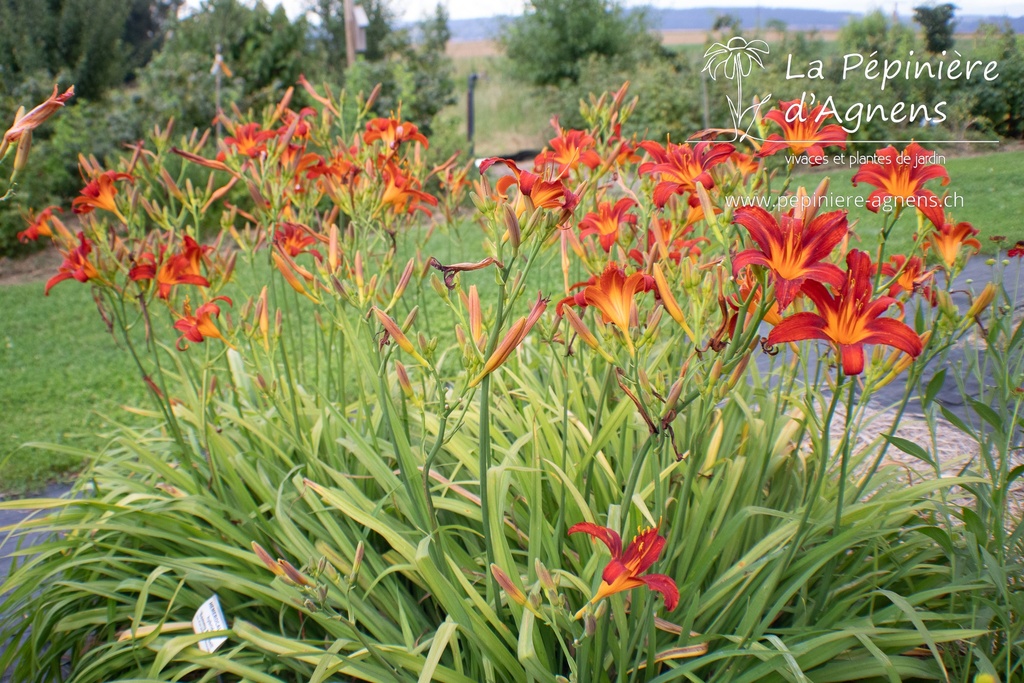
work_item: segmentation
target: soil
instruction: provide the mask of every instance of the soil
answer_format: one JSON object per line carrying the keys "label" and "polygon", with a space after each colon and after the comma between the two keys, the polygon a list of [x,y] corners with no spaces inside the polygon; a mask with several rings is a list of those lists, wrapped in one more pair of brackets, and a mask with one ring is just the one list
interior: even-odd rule
{"label": "soil", "polygon": [[57,273],[59,267],[62,262],[62,257],[58,249],[52,246],[48,246],[27,256],[16,258],[0,257],[0,286],[26,284],[38,282],[44,282]]}

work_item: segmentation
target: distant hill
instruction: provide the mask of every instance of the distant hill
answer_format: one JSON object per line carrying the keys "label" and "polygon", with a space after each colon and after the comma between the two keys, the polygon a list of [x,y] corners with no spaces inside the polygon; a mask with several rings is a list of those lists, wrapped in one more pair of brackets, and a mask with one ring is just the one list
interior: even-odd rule
{"label": "distant hill", "polygon": [[[734,8],[703,7],[688,9],[647,8],[647,14],[652,28],[663,30],[710,30],[716,17],[724,13],[738,16],[744,29],[762,27],[770,20],[781,20],[792,30],[825,30],[841,28],[849,19],[863,13],[788,8],[744,7]],[[450,20],[449,27],[452,33],[452,40],[457,42],[490,40],[499,35],[502,27],[507,22],[514,21],[515,17],[502,16],[486,18]],[[1002,24],[1007,20],[1015,31],[1024,33],[1024,17],[1014,18],[972,15],[960,15],[958,19],[957,30],[960,34],[972,32],[983,22]],[[902,16],[901,21],[911,22],[910,16]]]}

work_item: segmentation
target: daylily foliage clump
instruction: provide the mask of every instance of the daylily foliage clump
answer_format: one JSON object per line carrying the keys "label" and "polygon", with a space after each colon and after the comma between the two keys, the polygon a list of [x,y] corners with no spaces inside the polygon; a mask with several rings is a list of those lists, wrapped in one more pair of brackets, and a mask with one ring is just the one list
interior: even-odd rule
{"label": "daylily foliage clump", "polygon": [[[109,170],[83,157],[84,189],[71,205],[81,228],[69,229],[54,206],[33,215],[24,239],[52,238],[66,256],[45,290],[72,280],[92,287],[101,318],[133,357],[154,402],[142,432],[125,427],[85,480],[96,482],[67,512],[47,520],[74,549],[33,559],[0,587],[0,642],[17,642],[0,659],[30,680],[70,664],[77,681],[224,675],[246,680],[624,681],[629,680],[845,680],[894,674],[941,680],[948,668],[993,661],[993,625],[960,610],[958,599],[986,587],[954,573],[928,528],[940,528],[936,502],[951,482],[912,480],[886,461],[886,439],[857,441],[875,391],[896,381],[906,387],[892,432],[925,367],[973,329],[988,298],[957,305],[949,284],[978,247],[974,229],[929,206],[945,169],[923,163],[908,176],[899,156],[923,157],[919,144],[884,150],[853,179],[877,186],[870,207],[882,212],[879,226],[851,225],[845,212],[817,210],[832,187],[805,188],[773,154],[788,146],[798,154],[844,144],[831,127],[788,129],[774,112],[758,122],[763,148],[737,131],[701,131],[690,141],[632,139],[621,132],[635,105],[626,86],[583,104],[586,131],[560,128],[532,165],[499,158],[427,166],[428,139],[400,113],[369,119],[369,102],[302,82],[310,107],[292,107],[292,92],[266,112],[221,114],[225,138],[158,127]],[[193,610],[216,593],[231,624],[222,650],[204,654],[188,629]],[[895,229],[918,233],[914,254],[888,254],[885,239]],[[788,211],[764,208],[752,199],[790,199]],[[213,215],[218,233],[201,232]]]}

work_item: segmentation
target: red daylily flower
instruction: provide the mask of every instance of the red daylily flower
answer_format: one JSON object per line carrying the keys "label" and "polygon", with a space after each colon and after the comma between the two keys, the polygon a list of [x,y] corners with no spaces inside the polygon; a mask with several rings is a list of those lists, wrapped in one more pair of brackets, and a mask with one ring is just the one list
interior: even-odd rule
{"label": "red daylily flower", "polygon": [[400,144],[404,142],[415,141],[421,143],[425,148],[430,147],[427,138],[419,132],[417,125],[407,122],[402,122],[393,118],[376,118],[367,122],[363,137],[364,143],[369,144],[379,139],[391,150],[396,150]]}
{"label": "red daylily flower", "polygon": [[429,216],[432,212],[422,204],[437,206],[438,202],[437,198],[419,189],[419,182],[410,176],[404,175],[395,163],[388,163],[381,172],[385,180],[385,185],[381,200],[383,205],[392,207],[397,214],[405,211],[408,215],[417,210],[423,211]]}
{"label": "red daylily flower", "polygon": [[937,178],[942,178],[942,185],[947,185],[949,181],[948,173],[942,165],[927,162],[934,159],[935,154],[921,147],[917,142],[912,142],[900,153],[892,145],[876,152],[875,156],[883,161],[880,163],[869,162],[862,164],[852,179],[854,187],[860,182],[866,182],[879,188],[870,194],[866,207],[875,213],[891,198],[898,205],[932,206],[937,204],[937,197],[931,192],[923,187],[927,181]]}
{"label": "red daylily flower", "polygon": [[981,246],[980,241],[973,237],[980,232],[967,222],[956,223],[947,217],[941,203],[937,202],[935,206],[928,205],[920,207],[921,211],[934,227],[924,243],[924,249],[934,249],[948,268],[953,266],[962,247],[968,246],[973,248],[976,255],[979,251]]}
{"label": "red daylily flower", "polygon": [[732,144],[724,143],[699,142],[694,148],[687,144],[676,144],[668,143],[666,148],[653,141],[645,141],[639,145],[654,159],[640,165],[638,173],[654,175],[658,181],[653,193],[654,202],[660,208],[664,207],[672,196],[686,192],[691,192],[690,205],[696,205],[699,201],[695,194],[697,181],[707,189],[714,187],[714,180],[708,171],[715,166],[725,162],[735,150]]}
{"label": "red daylily flower", "polygon": [[[587,522],[575,524],[568,530],[568,534],[585,533],[604,543],[613,557],[602,572],[602,582],[589,604],[594,604],[611,595],[644,586],[661,594],[665,601],[666,611],[673,611],[679,603],[678,587],[672,578],[663,574],[644,574],[657,561],[667,541],[660,533],[657,527],[641,530],[624,550],[618,533],[612,529]],[[577,613],[576,618],[582,617],[585,607]]]}
{"label": "red daylily flower", "polygon": [[600,202],[597,213],[589,212],[579,223],[581,238],[592,234],[599,234],[599,240],[602,247],[606,252],[610,252],[612,245],[618,240],[620,224],[635,225],[637,220],[636,216],[627,212],[638,204],[631,198],[621,198],[613,206],[610,201]]}
{"label": "red daylily flower", "polygon": [[[584,131],[572,129],[568,130],[560,130],[558,136],[549,140],[550,150],[543,150],[535,159],[535,170],[539,171],[549,164],[554,166],[557,174],[561,175],[572,169],[576,169],[583,160],[584,155],[589,151],[593,153],[595,142],[594,138]],[[593,164],[593,158],[588,159]]]}
{"label": "red daylily flower", "polygon": [[283,222],[274,232],[273,241],[275,246],[293,258],[303,253],[311,253],[317,261],[323,261],[322,253],[310,247],[319,241],[310,232],[309,227],[291,222]]}
{"label": "red daylily flower", "polygon": [[498,179],[495,190],[504,195],[512,185],[516,185],[520,192],[515,209],[516,216],[520,218],[526,210],[525,198],[529,197],[534,208],[553,209],[562,210],[558,219],[559,225],[564,224],[572,214],[579,201],[579,197],[568,189],[560,179],[548,180],[528,171],[520,170],[514,162],[508,159],[494,157],[486,159],[480,165],[481,175],[496,162],[504,164],[513,174]]}
{"label": "red daylily flower", "polygon": [[728,160],[727,167],[733,168],[742,178],[746,178],[756,173],[760,165],[756,156],[734,151],[730,156]]}
{"label": "red daylily flower", "polygon": [[[224,138],[224,143],[229,147],[234,147],[237,154],[251,158],[255,158],[266,152],[266,141],[275,137],[278,133],[272,130],[264,131],[258,123],[254,122],[235,127],[232,135]],[[218,153],[218,160],[223,161],[224,153]]]}
{"label": "red daylily flower", "polygon": [[852,249],[847,256],[848,267],[844,280],[833,295],[819,282],[811,280],[804,283],[802,290],[814,303],[819,313],[807,312],[798,313],[783,320],[771,330],[765,342],[766,346],[809,339],[827,340],[834,344],[841,358],[844,375],[858,375],[864,370],[864,344],[882,344],[902,350],[912,357],[917,357],[923,350],[922,340],[912,329],[900,320],[880,317],[896,300],[887,296],[872,299],[874,279],[871,258],[867,253]]}
{"label": "red daylily flower", "polygon": [[225,301],[228,305],[232,305],[231,299],[225,296],[217,296],[197,309],[193,315],[189,301],[186,299],[183,305],[183,312],[174,324],[175,328],[182,332],[176,345],[179,351],[185,351],[188,347],[187,341],[200,344],[207,338],[216,338],[220,339],[230,346],[219,330],[212,318],[219,318],[220,308],[216,301]]}
{"label": "red daylily flower", "polygon": [[49,222],[54,218],[53,213],[55,210],[61,212],[61,208],[54,206],[50,206],[35,214],[30,211],[28,217],[30,224],[26,230],[17,233],[16,237],[20,242],[25,243],[36,240],[41,236],[53,237],[53,233]]}
{"label": "red daylily flower", "polygon": [[1024,240],[1019,240],[1007,252],[1007,256],[1011,258],[1020,258],[1024,257]]}
{"label": "red daylily flower", "polygon": [[168,299],[173,285],[188,284],[206,287],[210,287],[210,282],[202,275],[201,266],[212,247],[201,245],[188,235],[183,238],[182,250],[168,257],[163,256],[167,247],[161,247],[161,258],[159,262],[149,251],[141,255],[136,266],[129,271],[129,278],[136,281],[157,279],[157,296],[162,299]]}
{"label": "red daylily flower", "polygon": [[121,216],[114,199],[118,191],[114,183],[120,180],[127,180],[134,183],[134,179],[130,174],[112,171],[107,171],[89,182],[82,190],[79,197],[73,198],[72,205],[73,212],[77,214],[84,214],[89,213],[98,208],[106,210]]}
{"label": "red daylily flower", "polygon": [[808,219],[809,214],[794,209],[780,216],[781,223],[760,206],[744,206],[736,209],[734,222],[746,228],[759,248],[746,250],[733,257],[733,271],[734,275],[747,266],[760,265],[770,269],[780,309],[784,310],[791,302],[805,281],[812,280],[828,283],[837,288],[843,281],[842,271],[835,265],[822,262],[843,239],[848,231],[846,211],[830,212]]}
{"label": "red daylily flower", "polygon": [[889,278],[896,278],[889,287],[888,295],[894,298],[902,293],[920,292],[934,307],[938,301],[936,293],[927,284],[932,278],[935,272],[925,269],[923,258],[915,255],[909,259],[904,255],[892,255],[889,262],[882,265],[882,275]]}
{"label": "red daylily flower", "polygon": [[677,234],[675,225],[671,220],[663,218],[654,218],[647,233],[646,252],[635,249],[630,250],[629,256],[640,265],[646,263],[646,254],[654,254],[656,258],[667,258],[678,265],[684,255],[695,262],[702,252],[699,244],[711,242],[707,237],[701,236],[694,238],[686,237],[694,231],[694,223],[703,219],[703,208],[699,205],[689,209],[687,219],[682,230]]}
{"label": "red daylily flower", "polygon": [[765,119],[775,122],[782,128],[782,135],[775,133],[771,134],[758,152],[757,157],[767,157],[787,149],[794,155],[806,154],[812,160],[810,165],[818,165],[823,163],[824,147],[829,146],[846,147],[847,133],[840,125],[834,124],[824,126],[820,124],[832,117],[830,113],[822,117],[824,103],[809,110],[805,102],[801,100],[781,101],[778,108],[772,110],[765,115]]}
{"label": "red daylily flower", "polygon": [[309,138],[311,131],[311,126],[305,119],[307,117],[316,115],[316,110],[310,107],[305,107],[297,113],[289,109],[286,109],[282,118],[282,124],[275,133],[279,136],[284,136],[294,122],[295,129],[292,135],[292,139],[305,140]]}
{"label": "red daylily flower", "polygon": [[92,250],[92,243],[82,232],[78,232],[79,245],[65,253],[65,257],[58,269],[58,274],[49,279],[45,286],[44,295],[48,295],[51,288],[58,283],[72,278],[84,284],[90,280],[99,279],[99,273],[88,257]]}

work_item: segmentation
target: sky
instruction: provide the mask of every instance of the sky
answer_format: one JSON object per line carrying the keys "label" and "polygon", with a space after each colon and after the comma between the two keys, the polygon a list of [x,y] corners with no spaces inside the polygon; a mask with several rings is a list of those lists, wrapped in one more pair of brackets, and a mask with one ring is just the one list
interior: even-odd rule
{"label": "sky", "polygon": [[[668,8],[678,8],[712,6],[721,7],[751,7],[760,4],[765,7],[796,7],[800,8],[845,11],[852,9],[850,0],[771,0],[761,3],[751,0],[727,0],[682,2],[678,0],[625,0],[621,3],[626,6],[645,5]],[[523,0],[441,0],[447,7],[451,19],[463,19],[503,15],[520,15],[523,9]],[[959,13],[1019,16],[1024,14],[1024,0],[978,0],[974,2],[961,2],[953,2],[961,7]],[[391,4],[403,20],[416,21],[428,16],[436,6],[438,0],[392,0]],[[875,0],[868,0],[865,4],[857,6],[861,11],[879,8],[889,12],[896,6],[900,14],[910,14],[914,5],[920,4],[920,0],[902,0],[882,2]],[[306,0],[264,0],[268,6],[282,4],[293,19],[300,11]]]}

